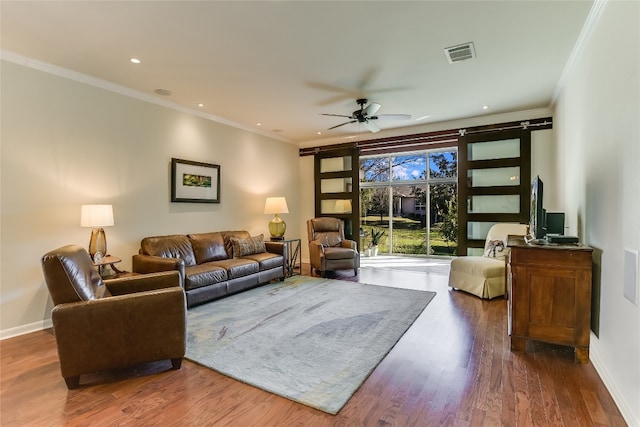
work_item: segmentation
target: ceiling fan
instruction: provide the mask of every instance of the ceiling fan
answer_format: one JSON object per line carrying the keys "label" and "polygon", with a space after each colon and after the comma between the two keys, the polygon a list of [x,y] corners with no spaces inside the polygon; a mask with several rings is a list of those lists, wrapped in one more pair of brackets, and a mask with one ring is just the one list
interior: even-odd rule
{"label": "ceiling fan", "polygon": [[355,101],[360,105],[360,109],[353,112],[352,115],[344,115],[323,113],[322,115],[348,118],[351,120],[329,128],[328,130],[334,129],[338,127],[353,123],[361,123],[365,128],[374,133],[375,133],[381,130],[372,120],[387,120],[391,119],[400,120],[409,120],[412,115],[404,114],[389,114],[375,115],[377,111],[381,108],[381,105],[375,102],[372,102],[366,107],[368,100],[364,98],[360,98]]}

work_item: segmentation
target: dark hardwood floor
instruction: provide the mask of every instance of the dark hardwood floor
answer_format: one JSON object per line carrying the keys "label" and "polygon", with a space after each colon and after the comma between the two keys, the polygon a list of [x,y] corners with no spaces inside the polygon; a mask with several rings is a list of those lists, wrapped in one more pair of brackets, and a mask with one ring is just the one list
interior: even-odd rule
{"label": "dark hardwood floor", "polygon": [[[507,333],[506,300],[499,298],[487,301],[447,288],[447,267],[427,259],[417,259],[424,271],[411,271],[412,267],[396,268],[363,266],[357,279],[361,282],[436,291],[437,295],[398,343],[378,366],[338,415],[333,416],[236,381],[186,360],[179,371],[171,371],[169,362],[157,362],[126,370],[82,376],[80,389],[69,391],[60,375],[55,340],[50,329],[0,341],[0,424],[4,426],[290,426],[625,426],[625,422],[607,390],[591,364],[574,365],[572,349],[542,344],[531,345],[526,353],[511,353]],[[346,272],[334,278],[353,280]],[[309,274],[309,266],[304,265],[304,273]],[[424,265],[434,263],[426,271]]]}

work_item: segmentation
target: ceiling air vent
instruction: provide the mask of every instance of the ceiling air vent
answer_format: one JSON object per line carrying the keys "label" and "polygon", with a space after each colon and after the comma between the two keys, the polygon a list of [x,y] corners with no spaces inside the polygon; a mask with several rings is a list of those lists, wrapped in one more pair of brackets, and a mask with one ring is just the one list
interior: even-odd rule
{"label": "ceiling air vent", "polygon": [[476,57],[473,42],[463,44],[446,48],[444,50],[449,63],[454,63],[459,62]]}

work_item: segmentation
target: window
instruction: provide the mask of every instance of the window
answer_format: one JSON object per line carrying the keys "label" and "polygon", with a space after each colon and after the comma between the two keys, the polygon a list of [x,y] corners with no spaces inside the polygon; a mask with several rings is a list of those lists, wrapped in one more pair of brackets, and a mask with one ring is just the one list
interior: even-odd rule
{"label": "window", "polygon": [[457,223],[457,150],[449,148],[437,150],[429,150],[380,156],[364,156],[360,158],[360,204],[361,248],[367,248],[370,244],[370,236],[375,231],[384,231],[384,238],[379,245],[379,253],[438,255],[452,255],[456,253]]}

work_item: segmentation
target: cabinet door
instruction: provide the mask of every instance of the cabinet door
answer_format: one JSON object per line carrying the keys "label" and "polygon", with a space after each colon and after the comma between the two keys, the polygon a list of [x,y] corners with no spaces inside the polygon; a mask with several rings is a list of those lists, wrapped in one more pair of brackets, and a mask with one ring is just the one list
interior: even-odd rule
{"label": "cabinet door", "polygon": [[528,287],[529,305],[523,311],[528,315],[527,324],[529,338],[561,343],[573,343],[576,325],[576,306],[577,288],[576,271],[569,269],[547,268],[529,268],[526,273],[524,284]]}
{"label": "cabinet door", "polygon": [[[577,258],[584,258],[584,265],[566,266],[553,266],[553,259],[542,260],[538,265],[511,265],[512,275],[510,314],[512,324],[511,331],[516,336],[560,344],[576,346],[589,346],[589,336],[591,289],[590,253],[585,253]],[[558,251],[549,251],[548,256],[571,260],[575,253],[568,254]],[[533,259],[536,253],[531,253]]]}

